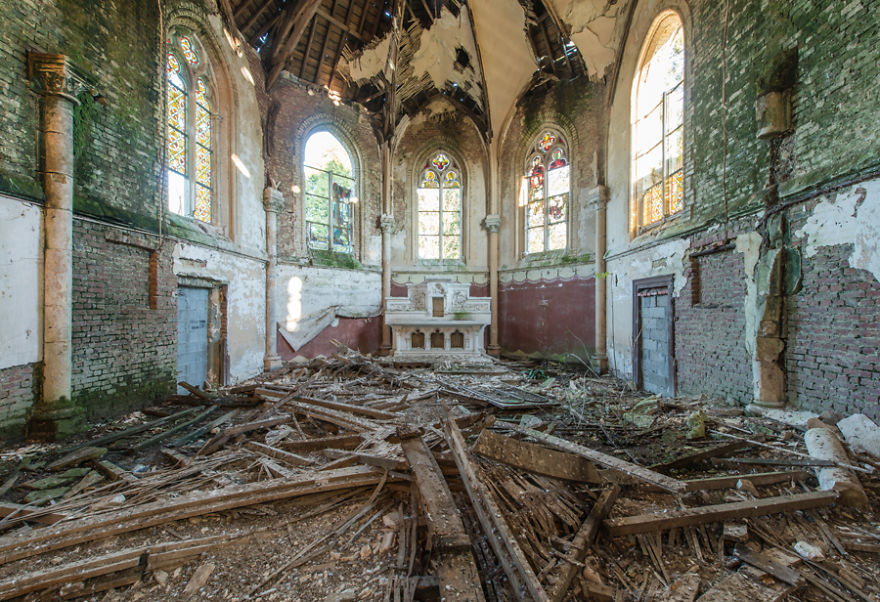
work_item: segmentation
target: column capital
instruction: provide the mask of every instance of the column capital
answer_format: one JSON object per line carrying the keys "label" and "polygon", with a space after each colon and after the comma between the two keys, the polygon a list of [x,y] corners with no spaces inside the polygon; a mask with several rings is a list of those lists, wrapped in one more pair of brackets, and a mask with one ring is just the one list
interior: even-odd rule
{"label": "column capital", "polygon": [[65,55],[40,53],[28,51],[28,66],[31,88],[40,95],[49,96],[61,96],[78,105],[77,95],[86,90],[90,87],[86,79],[74,66]]}
{"label": "column capital", "polygon": [[501,219],[500,215],[496,214],[488,214],[484,220],[484,224],[485,228],[488,232],[495,233],[499,231],[501,223]]}
{"label": "column capital", "polygon": [[270,186],[264,189],[263,194],[263,201],[264,207],[267,212],[279,213],[283,209],[285,200],[282,192],[278,189]]}
{"label": "column capital", "polygon": [[599,185],[587,191],[585,202],[586,206],[596,210],[603,209],[607,205],[609,198],[609,189],[605,186]]}
{"label": "column capital", "polygon": [[382,214],[380,220],[380,227],[383,232],[389,232],[394,228],[395,222],[395,217],[391,214]]}

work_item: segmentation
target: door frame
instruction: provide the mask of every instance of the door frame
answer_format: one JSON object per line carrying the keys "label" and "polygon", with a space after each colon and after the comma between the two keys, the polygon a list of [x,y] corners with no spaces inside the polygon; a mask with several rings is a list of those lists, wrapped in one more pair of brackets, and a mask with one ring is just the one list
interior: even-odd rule
{"label": "door frame", "polygon": [[668,376],[670,387],[670,392],[673,397],[676,391],[674,347],[674,304],[673,297],[674,275],[670,274],[633,280],[632,307],[632,321],[633,379],[638,390],[643,388],[640,353],[642,338],[642,334],[639,295],[642,291],[649,289],[665,288],[669,300],[667,340]]}
{"label": "door frame", "polygon": [[[213,372],[217,374],[218,385],[223,386],[230,382],[229,371],[228,329],[227,318],[228,282],[212,278],[193,276],[178,276],[177,287],[206,289],[209,291],[208,306],[208,376]],[[217,340],[211,341],[212,327],[218,334]]]}

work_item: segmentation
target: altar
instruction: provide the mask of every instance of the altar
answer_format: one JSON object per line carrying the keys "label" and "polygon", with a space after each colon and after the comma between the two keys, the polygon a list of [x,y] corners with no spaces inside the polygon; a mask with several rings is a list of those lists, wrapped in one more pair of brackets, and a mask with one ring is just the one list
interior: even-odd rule
{"label": "altar", "polygon": [[491,297],[470,297],[470,284],[454,282],[450,279],[432,279],[408,287],[408,297],[386,297],[385,323],[392,328],[393,359],[399,361],[422,362],[451,362],[473,364],[490,364],[493,360],[485,353],[484,336],[485,328],[491,324]]}

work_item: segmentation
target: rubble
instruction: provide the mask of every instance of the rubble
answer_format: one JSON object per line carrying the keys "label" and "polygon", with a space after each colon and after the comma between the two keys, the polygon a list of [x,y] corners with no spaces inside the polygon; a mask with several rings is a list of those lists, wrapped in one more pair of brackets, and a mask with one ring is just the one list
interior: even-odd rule
{"label": "rubble", "polygon": [[[171,600],[550,600],[776,600],[793,595],[806,600],[874,600],[880,591],[875,578],[880,537],[875,511],[878,483],[871,461],[847,457],[833,427],[802,428],[712,405],[704,399],[649,397],[610,377],[594,377],[561,366],[506,362],[485,370],[404,370],[341,347],[335,356],[296,360],[254,381],[210,392],[186,385],[189,396],[175,396],[129,420],[110,425],[71,445],[3,451],[0,461],[0,599]],[[846,471],[868,503],[843,505],[850,493],[827,486],[826,471]],[[813,438],[836,441],[840,455],[816,452]],[[855,417],[840,426],[856,454],[847,426]]]}

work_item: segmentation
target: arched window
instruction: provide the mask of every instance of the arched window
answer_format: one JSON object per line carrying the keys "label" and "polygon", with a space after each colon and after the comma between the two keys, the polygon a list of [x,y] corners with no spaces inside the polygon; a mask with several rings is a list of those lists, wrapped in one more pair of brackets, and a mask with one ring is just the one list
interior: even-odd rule
{"label": "arched window", "polygon": [[168,53],[166,57],[167,84],[166,88],[167,106],[166,161],[168,207],[170,211],[209,223],[216,219],[215,169],[214,165],[216,132],[215,106],[211,74],[206,55],[193,35],[183,31],[173,31],[168,40]]}
{"label": "arched window", "polygon": [[566,143],[560,135],[550,131],[544,131],[531,147],[528,156],[525,187],[527,194],[525,206],[525,249],[528,254],[567,248],[567,234],[568,204],[570,193],[570,168]]}
{"label": "arched window", "polygon": [[462,178],[460,169],[453,158],[446,152],[440,150],[431,154],[423,167],[417,191],[418,207],[418,258],[423,259],[434,259],[453,260],[462,258]]}
{"label": "arched window", "polygon": [[306,142],[304,156],[305,204],[305,213],[308,245],[310,249],[325,250],[343,253],[352,253],[352,222],[353,204],[358,201],[354,194],[355,182],[351,156],[334,135],[327,131],[318,131],[310,136]]}
{"label": "arched window", "polygon": [[684,34],[681,19],[675,12],[667,11],[656,18],[642,51],[641,59],[634,84],[632,111],[633,135],[633,201],[636,205],[640,226],[649,226],[660,222],[666,217],[683,209],[684,191],[683,164],[684,153],[683,130],[684,98]]}

